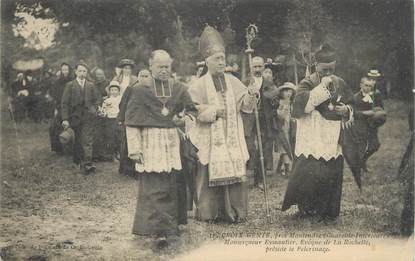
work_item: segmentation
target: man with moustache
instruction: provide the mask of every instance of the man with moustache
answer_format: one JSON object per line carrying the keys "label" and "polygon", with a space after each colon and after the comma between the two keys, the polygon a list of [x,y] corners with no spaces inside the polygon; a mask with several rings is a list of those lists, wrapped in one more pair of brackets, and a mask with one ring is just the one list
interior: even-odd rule
{"label": "man with moustache", "polygon": [[[262,141],[263,152],[265,168],[268,175],[273,169],[273,141],[275,137],[272,127],[272,98],[267,94],[276,89],[276,87],[273,82],[268,80],[263,77],[263,72],[265,68],[264,58],[257,56],[252,58],[251,69],[251,76],[244,82],[246,86],[251,85],[258,91],[258,105],[257,103]],[[255,114],[241,112],[244,126],[245,137],[250,157],[247,166],[247,173],[250,183],[262,188],[262,175],[261,171],[259,149],[258,145],[256,146],[258,133],[257,132]]]}

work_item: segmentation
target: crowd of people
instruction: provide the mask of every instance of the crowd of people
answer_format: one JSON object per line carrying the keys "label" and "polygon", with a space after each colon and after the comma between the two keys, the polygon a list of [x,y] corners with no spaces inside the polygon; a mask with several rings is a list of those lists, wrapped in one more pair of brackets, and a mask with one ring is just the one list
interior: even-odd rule
{"label": "crowd of people", "polygon": [[[79,164],[81,172],[86,175],[95,173],[95,162],[116,160],[119,165],[119,173],[139,178],[139,192],[133,230],[137,235],[158,235],[158,245],[166,244],[166,236],[178,234],[178,225],[187,223],[187,211],[194,208],[195,218],[202,221],[244,222],[247,217],[248,195],[249,187],[256,186],[263,190],[262,159],[267,176],[277,172],[289,179],[282,208],[283,212],[294,205],[298,206],[300,216],[313,216],[324,222],[337,219],[340,211],[344,158],[356,174],[370,171],[366,161],[379,149],[378,128],[385,124],[386,116],[380,92],[376,88],[376,82],[381,73],[373,68],[362,76],[359,91],[354,94],[344,80],[335,74],[336,54],[334,49],[325,44],[315,55],[316,61],[315,70],[296,85],[276,78],[278,67],[270,60],[257,56],[252,58],[250,76],[241,82],[237,64],[226,67],[225,45],[220,35],[214,28],[207,26],[200,37],[200,53],[205,61],[197,63],[197,73],[190,82],[185,83],[172,76],[172,57],[164,50],[154,50],[148,60],[149,67],[134,75],[135,62],[131,59],[122,59],[116,67],[115,76],[109,81],[101,68],[91,69],[83,60],[73,67],[63,62],[55,78],[48,70],[38,82],[34,80],[29,70],[18,75],[9,92],[14,120],[19,123],[27,116],[38,122],[45,118],[50,118],[50,147],[55,153],[72,155],[74,163]],[[273,166],[273,153],[279,154],[278,166]],[[259,149],[259,135],[263,150]]]}

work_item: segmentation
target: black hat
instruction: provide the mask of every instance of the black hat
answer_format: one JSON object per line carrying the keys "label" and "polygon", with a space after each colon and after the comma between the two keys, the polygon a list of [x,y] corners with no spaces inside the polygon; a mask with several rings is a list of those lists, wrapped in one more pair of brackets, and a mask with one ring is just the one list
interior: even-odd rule
{"label": "black hat", "polygon": [[270,70],[274,70],[274,69],[277,64],[274,62],[273,61],[271,58],[267,58],[265,64],[264,62],[264,67],[267,68],[272,69]]}
{"label": "black hat", "polygon": [[118,67],[120,68],[125,67],[123,66],[129,65],[133,67],[135,66],[135,62],[131,59],[123,59],[119,62]]}
{"label": "black hat", "polygon": [[279,61],[274,61],[270,58],[267,58],[265,64],[264,62],[264,67],[267,68],[271,69],[271,70],[274,74],[282,70],[284,66],[284,64]]}
{"label": "black hat", "polygon": [[328,44],[323,44],[320,49],[320,50],[315,53],[316,62],[319,63],[330,63],[336,61],[336,54],[335,49]]}

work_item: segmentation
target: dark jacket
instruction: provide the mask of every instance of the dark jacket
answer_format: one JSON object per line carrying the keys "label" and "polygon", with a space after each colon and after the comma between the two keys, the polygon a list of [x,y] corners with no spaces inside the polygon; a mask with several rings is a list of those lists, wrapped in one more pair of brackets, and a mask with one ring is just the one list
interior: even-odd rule
{"label": "dark jacket", "polygon": [[[271,82],[264,79],[263,80],[260,90],[260,99],[258,111],[259,115],[261,131],[267,136],[265,137],[271,138],[274,136],[272,128],[273,126],[272,103],[272,98],[265,94],[271,91],[277,87]],[[254,132],[254,128],[256,128],[255,117],[255,113],[247,113],[241,112],[241,114],[244,126],[244,130],[245,136],[249,137]],[[244,83],[247,87],[248,86],[252,78],[248,78]]]}
{"label": "dark jacket", "polygon": [[55,81],[52,88],[50,89],[49,93],[53,99],[56,107],[58,109],[62,108],[61,107],[61,102],[64,90],[67,83],[73,80],[73,77],[68,76],[68,77],[59,76]]}
{"label": "dark jacket", "polygon": [[171,79],[172,95],[165,104],[170,113],[166,116],[162,115],[161,112],[163,105],[155,95],[153,86],[149,86],[141,85],[137,82],[133,85],[127,88],[120,103],[120,111],[118,115],[118,120],[127,126],[136,127],[147,127],[170,128],[176,127],[173,122],[172,119],[174,115],[182,111],[186,108],[191,111],[194,110],[194,106],[189,94],[188,94],[186,86],[179,82]]}
{"label": "dark jacket", "polygon": [[355,100],[354,105],[355,103],[354,110],[354,121],[353,125],[352,130],[354,141],[359,143],[362,142],[366,142],[367,139],[372,128],[376,128],[374,123],[371,117],[367,116],[362,113],[364,111],[371,110],[375,107],[379,107],[383,108],[383,103],[380,91],[376,91],[373,98],[373,103],[369,103],[362,100],[364,97],[361,90],[354,95]]}
{"label": "dark jacket", "polygon": [[99,93],[92,82],[85,80],[85,85],[83,90],[76,79],[67,83],[62,97],[61,107],[62,111],[62,120],[68,120],[71,126],[77,126],[88,116],[96,116],[97,112],[97,108],[101,103],[101,98]]}
{"label": "dark jacket", "polygon": [[101,81],[95,81],[95,85],[97,89],[101,96],[102,97],[108,96],[106,89],[109,85],[109,81],[107,80],[103,80]]}
{"label": "dark jacket", "polygon": [[[338,101],[349,105],[353,104],[354,100],[353,92],[347,85],[343,79],[337,76],[333,75],[334,80],[334,84],[337,85],[338,89],[337,93],[333,95],[332,99],[327,100],[316,107],[316,110],[320,112],[323,117],[328,120],[340,121],[343,118],[334,111],[335,110],[330,110],[329,107],[330,102],[334,105],[336,104],[337,98],[341,99]],[[305,78],[299,83],[297,92],[294,104],[293,115],[294,118],[298,118],[303,116],[305,114],[304,109],[308,101],[309,97],[310,91],[320,84],[320,80],[317,75],[317,73],[314,73],[309,76]]]}

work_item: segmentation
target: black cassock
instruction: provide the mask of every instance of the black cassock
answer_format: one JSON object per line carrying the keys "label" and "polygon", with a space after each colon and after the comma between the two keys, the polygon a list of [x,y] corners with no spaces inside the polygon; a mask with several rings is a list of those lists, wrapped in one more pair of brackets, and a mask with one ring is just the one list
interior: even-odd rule
{"label": "black cassock", "polygon": [[[308,214],[317,215],[323,218],[335,218],[339,215],[340,209],[343,176],[344,158],[346,158],[352,170],[358,177],[358,184],[360,187],[360,167],[359,158],[353,156],[357,149],[350,138],[350,134],[347,128],[342,127],[340,133],[338,142],[342,147],[342,155],[328,160],[321,158],[317,159],[310,155],[306,157],[303,154],[295,156],[292,174],[287,189],[283,203],[282,210],[284,211],[288,209],[293,205],[298,205],[299,209]],[[334,82],[337,86],[337,90],[332,100],[328,100],[322,103],[315,108],[325,120],[336,121],[342,121],[342,117],[329,108],[330,101],[332,103],[341,102],[351,107],[353,103],[353,94],[351,90],[341,78],[336,77]],[[320,84],[319,77],[314,73],[300,82],[298,91],[293,106],[293,118],[301,119],[306,116],[305,108],[310,96],[310,91]]]}

